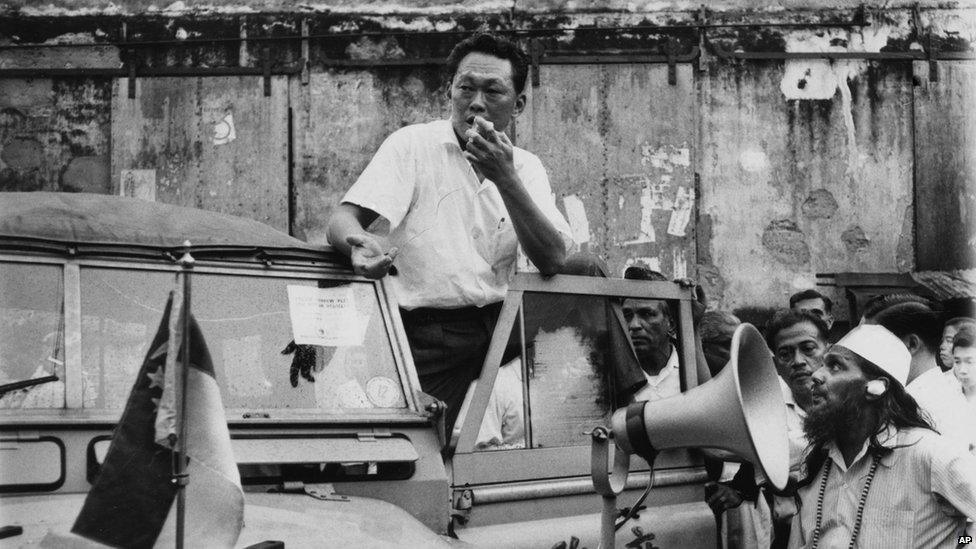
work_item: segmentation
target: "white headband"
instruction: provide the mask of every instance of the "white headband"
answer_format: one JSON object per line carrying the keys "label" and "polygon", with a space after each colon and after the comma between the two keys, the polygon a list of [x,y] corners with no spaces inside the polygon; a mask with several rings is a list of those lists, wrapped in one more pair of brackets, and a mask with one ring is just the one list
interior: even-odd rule
{"label": "white headband", "polygon": [[900,338],[882,326],[878,325],[859,325],[851,331],[835,344],[846,348],[882,369],[903,386],[906,385],[911,361],[911,354]]}

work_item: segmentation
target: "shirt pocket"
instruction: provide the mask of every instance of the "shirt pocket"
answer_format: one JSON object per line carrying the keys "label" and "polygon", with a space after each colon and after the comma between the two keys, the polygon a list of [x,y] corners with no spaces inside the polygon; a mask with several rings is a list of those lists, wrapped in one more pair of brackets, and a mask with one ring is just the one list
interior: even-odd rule
{"label": "shirt pocket", "polygon": [[498,222],[495,230],[490,234],[489,257],[492,268],[496,273],[507,271],[515,260],[518,241],[513,225],[509,219],[503,217]]}

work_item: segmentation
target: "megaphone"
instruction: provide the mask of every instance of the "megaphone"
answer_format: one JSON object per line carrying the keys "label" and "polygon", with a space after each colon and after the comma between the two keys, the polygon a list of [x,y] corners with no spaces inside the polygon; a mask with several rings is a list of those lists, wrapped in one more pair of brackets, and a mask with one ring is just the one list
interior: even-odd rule
{"label": "megaphone", "polygon": [[777,489],[785,489],[789,471],[789,450],[786,422],[786,408],[771,354],[758,330],[750,324],[744,323],[737,327],[733,335],[729,362],[717,376],[705,383],[679,395],[656,401],[634,403],[615,412],[612,417],[613,438],[618,448],[628,454],[655,455],[659,450],[694,447],[726,450],[754,464]]}

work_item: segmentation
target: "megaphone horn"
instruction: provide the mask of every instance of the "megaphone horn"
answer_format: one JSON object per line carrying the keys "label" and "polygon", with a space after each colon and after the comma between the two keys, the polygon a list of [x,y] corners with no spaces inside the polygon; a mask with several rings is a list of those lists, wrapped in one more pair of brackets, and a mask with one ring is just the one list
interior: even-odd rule
{"label": "megaphone horn", "polygon": [[718,375],[709,381],[682,394],[662,400],[634,403],[615,412],[612,418],[612,428],[616,446],[629,454],[652,456],[664,449],[700,447],[727,450],[754,464],[777,489],[783,489],[787,483],[789,468],[789,451],[786,422],[786,408],[771,356],[759,331],[752,324],[744,323],[737,327],[733,335],[729,362]]}

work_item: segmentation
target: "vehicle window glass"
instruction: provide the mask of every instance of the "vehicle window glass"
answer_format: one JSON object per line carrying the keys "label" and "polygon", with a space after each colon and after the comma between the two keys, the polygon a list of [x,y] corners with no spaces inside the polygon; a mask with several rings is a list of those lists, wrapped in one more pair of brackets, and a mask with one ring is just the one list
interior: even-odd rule
{"label": "vehicle window glass", "polygon": [[[367,413],[407,407],[391,344],[373,284],[367,283],[345,283],[276,277],[194,273],[192,281],[192,311],[204,336],[212,358],[224,405],[228,410],[243,411],[246,417],[274,417],[305,413]],[[85,378],[85,407],[121,408],[161,318],[168,291],[173,285],[173,274],[92,268],[82,270],[83,345]],[[295,354],[281,354],[292,338],[288,286],[344,290],[349,308],[343,311],[358,329],[334,346],[306,346],[313,383],[299,377],[296,388],[291,385],[291,368]]]}
{"label": "vehicle window glass", "polygon": [[81,273],[81,329],[83,408],[96,409],[121,410],[124,406],[163,314],[168,293],[173,287],[174,274],[154,271],[129,271],[114,269],[82,268]]}
{"label": "vehicle window glass", "polygon": [[528,397],[529,437],[533,448],[566,446],[590,444],[583,432],[598,424],[603,424],[612,407],[608,368],[609,350],[607,300],[601,297],[536,293],[526,293],[523,300],[523,315],[525,327],[525,375]]}
{"label": "vehicle window glass", "polygon": [[57,375],[58,380],[6,392],[0,398],[0,408],[13,409],[60,408],[65,405],[64,374],[63,274],[61,265],[42,265],[0,262],[0,385]]}
{"label": "vehicle window glass", "polygon": [[516,323],[491,394],[477,441],[477,450],[558,447],[587,445],[591,442],[585,433],[597,425],[605,425],[612,411],[634,400],[655,400],[675,395],[681,392],[681,371],[676,334],[678,325],[670,320],[677,317],[668,301],[565,294],[526,292],[522,304],[523,329]]}

